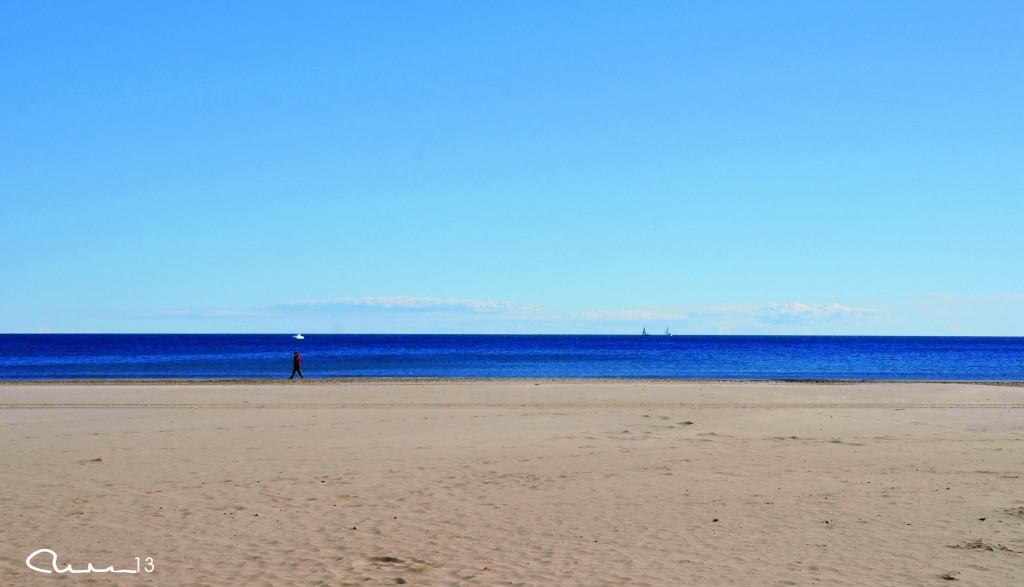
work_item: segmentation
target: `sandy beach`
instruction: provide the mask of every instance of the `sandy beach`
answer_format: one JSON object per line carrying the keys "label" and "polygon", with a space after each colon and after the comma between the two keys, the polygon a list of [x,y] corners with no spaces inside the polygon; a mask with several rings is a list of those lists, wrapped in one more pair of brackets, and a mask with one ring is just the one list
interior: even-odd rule
{"label": "sandy beach", "polygon": [[[0,530],[0,585],[88,584],[93,585],[936,585],[1018,586],[1024,584],[1024,386],[954,383],[765,383],[605,381],[302,381],[277,383],[84,385],[0,384]],[[57,553],[59,566],[137,569],[139,573],[42,574],[27,568],[26,557],[44,547]],[[50,554],[41,553],[32,562],[52,570]]]}

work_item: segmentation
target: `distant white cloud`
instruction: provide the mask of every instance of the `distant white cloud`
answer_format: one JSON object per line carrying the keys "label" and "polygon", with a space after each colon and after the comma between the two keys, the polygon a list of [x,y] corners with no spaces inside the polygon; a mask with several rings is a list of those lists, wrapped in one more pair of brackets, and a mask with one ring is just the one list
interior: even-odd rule
{"label": "distant white cloud", "polygon": [[459,321],[472,322],[483,320],[497,322],[543,325],[546,330],[557,329],[562,324],[565,331],[631,331],[641,325],[669,325],[695,332],[763,332],[765,328],[795,328],[827,322],[843,322],[876,311],[834,303],[815,305],[798,302],[774,302],[766,304],[742,304],[714,306],[596,309],[581,311],[566,311],[513,301],[482,300],[461,298],[441,298],[406,296],[371,296],[367,297],[346,297],[292,301],[268,308],[273,313],[282,311],[347,312],[371,312],[382,316],[397,311],[428,320],[430,316],[443,317],[449,325]]}
{"label": "distant white cloud", "polygon": [[371,296],[358,298],[351,297],[294,301],[287,302],[279,306],[297,308],[332,308],[355,307],[387,309],[422,310],[426,311],[437,310],[467,310],[475,312],[535,312],[540,310],[535,306],[516,302],[451,298],[438,298],[407,296]]}
{"label": "distant white cloud", "polygon": [[814,306],[798,302],[783,302],[760,305],[748,305],[720,306],[674,310],[670,309],[651,310],[647,309],[596,310],[579,313],[578,317],[590,321],[676,321],[693,322],[724,321],[732,323],[746,321],[779,324],[802,324],[851,318],[876,312],[872,309],[850,307],[835,303]]}
{"label": "distant white cloud", "polygon": [[245,324],[253,329],[311,332],[420,332],[597,333],[634,332],[644,327],[657,330],[667,327],[678,333],[709,334],[791,334],[838,331],[865,324],[858,318],[878,311],[837,304],[812,305],[798,302],[776,302],[764,304],[606,309],[575,311],[542,308],[535,305],[512,301],[406,296],[367,296],[296,300],[249,310],[221,309],[174,309],[149,313],[149,317],[219,320],[239,325],[238,319],[250,319]]}
{"label": "distant white cloud", "polygon": [[811,323],[832,320],[847,319],[876,312],[877,310],[844,306],[837,303],[832,303],[816,306],[809,305],[797,302],[785,302],[783,303],[769,303],[758,310],[757,316],[760,320],[771,323]]}
{"label": "distant white cloud", "polygon": [[598,310],[582,312],[574,315],[588,321],[600,321],[631,322],[650,320],[650,321],[677,320],[683,318],[685,314],[677,312],[672,312],[649,310],[626,309],[624,310]]}

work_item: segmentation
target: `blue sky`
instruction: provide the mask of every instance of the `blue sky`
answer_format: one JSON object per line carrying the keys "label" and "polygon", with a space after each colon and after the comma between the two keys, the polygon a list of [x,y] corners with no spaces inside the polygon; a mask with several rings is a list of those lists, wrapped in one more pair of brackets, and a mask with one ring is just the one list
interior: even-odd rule
{"label": "blue sky", "polygon": [[1007,2],[109,2],[6,2],[0,11],[0,332],[260,332],[627,333],[671,327],[674,333],[985,335],[1024,335],[1024,115],[1023,3]]}

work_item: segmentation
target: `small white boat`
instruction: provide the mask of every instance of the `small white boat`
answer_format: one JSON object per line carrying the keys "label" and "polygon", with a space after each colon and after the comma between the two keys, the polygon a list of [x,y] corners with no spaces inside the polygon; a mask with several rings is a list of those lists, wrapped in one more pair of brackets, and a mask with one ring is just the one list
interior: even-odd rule
{"label": "small white boat", "polygon": [[304,340],[305,337],[300,333],[293,336],[292,338],[299,340]]}
{"label": "small white boat", "polygon": [[666,326],[665,335],[668,336],[672,336],[672,335],[669,329]]}

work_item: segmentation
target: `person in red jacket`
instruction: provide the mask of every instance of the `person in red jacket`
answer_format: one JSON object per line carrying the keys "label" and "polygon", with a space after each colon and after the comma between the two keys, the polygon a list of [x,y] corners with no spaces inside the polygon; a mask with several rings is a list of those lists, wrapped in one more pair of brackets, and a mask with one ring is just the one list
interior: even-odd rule
{"label": "person in red jacket", "polygon": [[298,352],[294,352],[293,361],[293,370],[291,375],[292,376],[288,378],[292,380],[297,372],[299,374],[300,378],[304,378],[301,369],[302,362],[301,357]]}

